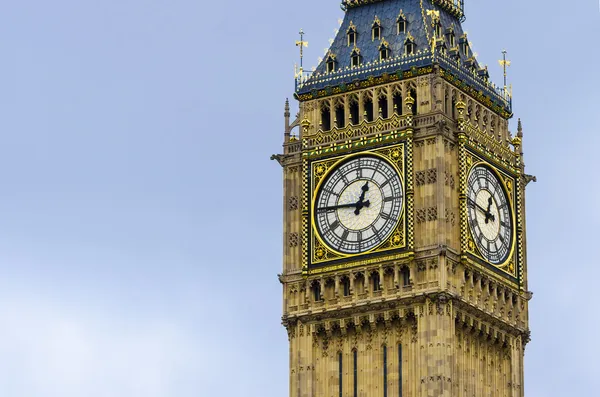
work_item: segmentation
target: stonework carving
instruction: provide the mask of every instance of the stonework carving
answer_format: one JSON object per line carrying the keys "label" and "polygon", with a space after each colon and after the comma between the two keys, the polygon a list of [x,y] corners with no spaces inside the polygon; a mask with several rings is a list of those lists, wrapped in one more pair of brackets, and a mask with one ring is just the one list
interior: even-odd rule
{"label": "stonework carving", "polygon": [[447,208],[445,210],[445,218],[446,222],[451,224],[451,226],[454,226],[455,224],[456,217],[454,211],[451,210]]}
{"label": "stonework carving", "polygon": [[289,238],[289,246],[292,247],[297,247],[299,242],[299,237],[298,233],[297,233],[293,232],[295,233],[290,233]]}
{"label": "stonework carving", "polygon": [[455,188],[455,177],[451,173],[446,170],[445,173],[445,184],[446,186],[450,186],[451,190]]}
{"label": "stonework carving", "polygon": [[291,210],[296,210],[298,209],[299,201],[297,196],[293,196],[289,198],[288,203],[288,210],[293,211]]}
{"label": "stonework carving", "polygon": [[431,207],[427,208],[427,221],[433,221],[437,220],[437,207]]}

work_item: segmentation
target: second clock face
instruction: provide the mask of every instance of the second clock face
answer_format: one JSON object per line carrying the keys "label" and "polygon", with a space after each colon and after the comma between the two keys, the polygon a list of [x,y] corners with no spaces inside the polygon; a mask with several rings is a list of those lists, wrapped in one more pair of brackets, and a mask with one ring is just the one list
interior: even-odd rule
{"label": "second clock face", "polygon": [[512,244],[513,226],[511,214],[510,203],[500,181],[496,175],[488,166],[479,165],[472,168],[468,180],[468,192],[467,197],[468,219],[471,232],[473,239],[484,259],[495,265],[503,264],[509,256]]}
{"label": "second clock face", "polygon": [[348,254],[356,254],[368,251],[383,243],[393,232],[400,218],[403,202],[403,191],[401,179],[394,167],[386,161],[377,156],[366,156],[354,157],[331,170],[324,178],[317,191],[314,206],[314,219],[316,228],[323,242],[337,252]]}

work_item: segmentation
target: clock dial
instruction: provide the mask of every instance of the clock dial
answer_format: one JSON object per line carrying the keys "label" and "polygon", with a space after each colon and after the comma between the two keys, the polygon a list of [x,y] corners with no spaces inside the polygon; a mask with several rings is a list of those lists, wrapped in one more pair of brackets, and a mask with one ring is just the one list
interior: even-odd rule
{"label": "clock dial", "polygon": [[513,225],[509,201],[500,181],[496,175],[488,166],[479,165],[472,168],[468,180],[467,206],[468,210],[468,220],[473,239],[483,257],[491,263],[497,265],[504,263],[510,254],[513,232]]}
{"label": "clock dial", "polygon": [[374,156],[362,156],[352,158],[331,170],[324,178],[318,189],[314,203],[314,217],[316,230],[324,243],[337,252],[348,254],[356,254],[368,251],[383,243],[394,230],[400,218],[403,202],[403,189],[401,180],[395,168],[385,160]]}

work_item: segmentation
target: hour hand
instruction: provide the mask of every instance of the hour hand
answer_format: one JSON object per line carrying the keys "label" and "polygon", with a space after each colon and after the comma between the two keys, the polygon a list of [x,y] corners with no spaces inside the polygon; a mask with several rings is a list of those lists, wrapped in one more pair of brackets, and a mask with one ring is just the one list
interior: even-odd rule
{"label": "hour hand", "polygon": [[370,201],[368,200],[366,201],[360,201],[355,205],[356,207],[355,212],[354,210],[355,215],[359,215],[360,214],[360,210],[364,207],[369,207],[370,205]]}
{"label": "hour hand", "polygon": [[358,202],[362,202],[364,200],[366,192],[369,190],[368,181],[361,187],[362,192],[359,198]]}

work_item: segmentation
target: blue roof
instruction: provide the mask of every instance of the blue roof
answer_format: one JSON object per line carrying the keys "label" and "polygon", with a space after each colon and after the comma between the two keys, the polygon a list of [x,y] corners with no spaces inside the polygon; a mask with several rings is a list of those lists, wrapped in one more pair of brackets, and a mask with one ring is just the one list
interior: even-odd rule
{"label": "blue roof", "polygon": [[[451,53],[451,47],[447,33],[452,29],[455,37],[455,47],[466,41],[460,19],[463,14],[451,9],[452,0],[345,0],[346,9],[345,16],[337,34],[327,53],[333,55],[336,63],[335,72],[327,73],[327,54],[312,74],[297,85],[297,96],[305,96],[309,93],[337,86],[344,85],[368,78],[404,71],[437,63],[452,69],[453,75],[467,76],[470,83],[478,85],[474,89],[478,92],[483,90],[494,102],[507,102],[483,77],[474,76],[472,71],[467,68],[469,62],[474,63],[475,71],[480,69],[471,52],[466,53],[462,50]],[[437,45],[444,44],[447,50],[445,55],[438,49],[432,52],[432,38],[435,37],[432,20],[439,15],[442,36],[437,41]],[[362,64],[358,67],[351,67],[351,54],[355,48],[359,48]],[[410,36],[415,46],[415,54],[405,55],[405,43]],[[380,39],[372,40],[372,27],[377,19],[381,27]],[[389,53],[388,59],[380,61],[380,47],[383,42],[388,43]],[[352,25],[357,32],[355,45],[348,45],[348,30]],[[406,32],[398,32],[397,19],[402,14],[407,23]],[[510,112],[510,105],[504,103],[504,107]]]}

